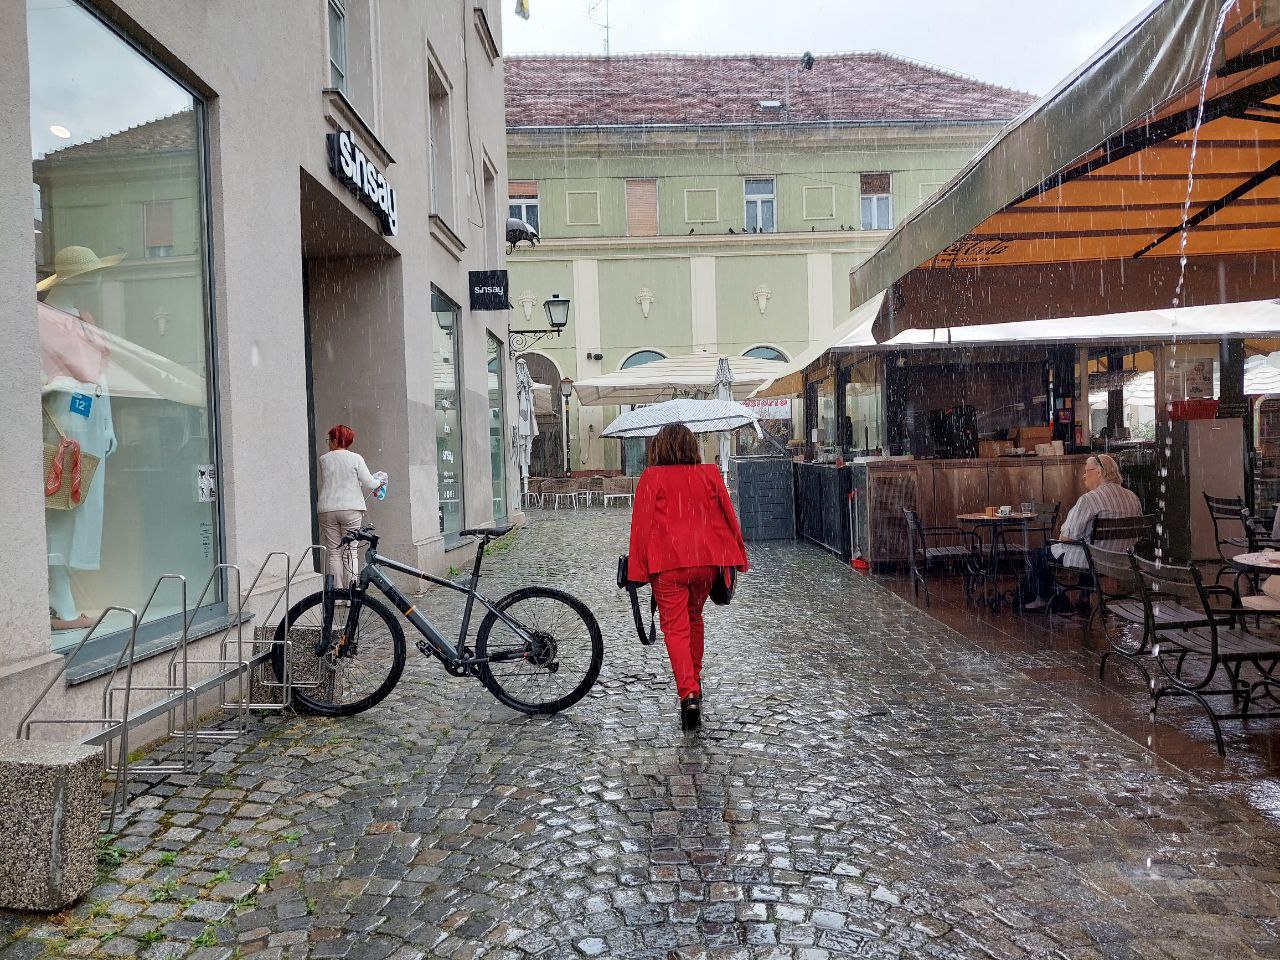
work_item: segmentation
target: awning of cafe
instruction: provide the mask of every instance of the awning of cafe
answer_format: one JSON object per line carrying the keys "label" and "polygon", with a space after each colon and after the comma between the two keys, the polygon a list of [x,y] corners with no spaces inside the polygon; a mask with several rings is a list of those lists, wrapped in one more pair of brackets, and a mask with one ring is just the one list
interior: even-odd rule
{"label": "awning of cafe", "polygon": [[1025,320],[1263,298],[1280,284],[1280,57],[1280,0],[1163,0],[1142,14],[1082,66],[1009,126],[928,202],[909,215],[872,256],[851,273],[851,304],[859,304],[892,287],[875,324],[877,340],[888,340],[905,329],[992,323],[1014,315]]}
{"label": "awning of cafe", "polygon": [[[713,397],[717,392],[716,371],[721,355],[714,353],[697,353],[663,359],[575,382],[573,388],[581,404],[591,406],[655,403],[682,397]],[[744,400],[760,385],[775,378],[785,365],[780,361],[736,356],[727,358],[732,372],[732,400]]]}
{"label": "awning of cafe", "polygon": [[797,396],[803,393],[805,370],[836,344],[869,346],[875,344],[873,326],[882,304],[886,292],[882,291],[857,308],[829,334],[799,354],[791,361],[772,379],[760,385],[751,396],[756,397],[780,397]]}
{"label": "awning of cafe", "polygon": [[970,346],[992,346],[1057,343],[1084,346],[1089,344],[1112,345],[1216,341],[1226,337],[1237,338],[1272,337],[1280,330],[1280,300],[1262,300],[1249,302],[1075,317],[927,329],[908,329],[875,346],[841,342],[831,345],[830,350],[836,353]]}

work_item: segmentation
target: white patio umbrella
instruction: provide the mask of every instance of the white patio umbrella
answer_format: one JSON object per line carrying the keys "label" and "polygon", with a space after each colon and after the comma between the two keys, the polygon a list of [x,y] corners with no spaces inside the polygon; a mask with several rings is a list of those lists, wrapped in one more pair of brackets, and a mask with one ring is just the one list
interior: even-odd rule
{"label": "white patio umbrella", "polygon": [[775,378],[787,365],[780,361],[737,356],[730,358],[711,353],[700,353],[668,358],[578,381],[572,386],[583,406],[628,405],[654,403],[682,397],[709,398],[717,395],[717,371],[722,361],[727,361],[732,373],[732,399],[743,400],[760,385]]}
{"label": "white patio umbrella", "polygon": [[730,400],[706,399],[678,399],[640,407],[619,415],[601,434],[602,437],[621,438],[649,437],[657,434],[662,427],[674,423],[682,423],[696,434],[731,431],[746,426],[753,426],[759,435],[763,435],[758,423],[759,415],[746,406]]}
{"label": "white patio umbrella", "polygon": [[535,406],[535,386],[525,361],[521,359],[515,362],[517,409],[518,414],[515,432],[515,452],[521,476],[522,494],[527,497],[532,444],[534,438],[538,433],[538,429]]}

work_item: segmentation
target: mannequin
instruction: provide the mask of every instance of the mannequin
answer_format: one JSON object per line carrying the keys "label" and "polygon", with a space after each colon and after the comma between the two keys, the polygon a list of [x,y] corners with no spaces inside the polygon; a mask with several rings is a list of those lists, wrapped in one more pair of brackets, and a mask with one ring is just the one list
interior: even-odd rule
{"label": "mannequin", "polygon": [[[97,322],[83,305],[98,299],[102,267],[118,262],[119,257],[99,260],[88,251],[94,262],[89,269],[63,270],[40,285],[47,293],[44,303],[77,320],[47,312],[40,314],[44,381],[42,401],[45,410],[67,438],[79,442],[82,452],[100,458],[99,466],[81,505],[69,510],[46,510],[50,617],[53,630],[88,629],[94,620],[79,610],[71,586],[71,570],[99,570],[105,500],[105,464],[117,447],[106,373],[109,351],[104,341],[92,335]],[[56,433],[42,414],[46,439],[56,441]],[[65,251],[60,251],[54,265],[61,267]]]}

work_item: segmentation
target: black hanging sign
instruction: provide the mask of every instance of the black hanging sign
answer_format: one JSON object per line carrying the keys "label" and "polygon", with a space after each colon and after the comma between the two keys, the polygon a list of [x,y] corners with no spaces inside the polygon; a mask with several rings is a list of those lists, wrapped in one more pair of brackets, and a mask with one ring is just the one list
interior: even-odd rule
{"label": "black hanging sign", "polygon": [[504,270],[469,271],[470,305],[471,310],[510,310],[508,271]]}

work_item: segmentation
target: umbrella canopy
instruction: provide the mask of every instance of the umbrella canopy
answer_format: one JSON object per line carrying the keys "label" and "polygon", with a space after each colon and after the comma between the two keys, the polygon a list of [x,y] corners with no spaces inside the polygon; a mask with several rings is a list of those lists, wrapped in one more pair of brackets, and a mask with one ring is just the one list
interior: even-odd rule
{"label": "umbrella canopy", "polygon": [[676,399],[637,408],[620,415],[602,432],[601,437],[624,438],[655,436],[664,425],[681,422],[696,434],[730,431],[749,425],[754,426],[759,436],[758,415],[748,407],[734,401],[717,399]]}
{"label": "umbrella canopy", "polygon": [[885,296],[884,290],[856,309],[826,337],[813,344],[781,369],[775,378],[763,384],[752,393],[751,397],[794,397],[803,393],[805,369],[834,346],[849,349],[876,344],[872,330]]}
{"label": "umbrella canopy", "polygon": [[761,384],[776,377],[786,366],[784,362],[747,357],[724,357],[709,353],[699,353],[663,359],[576,382],[574,388],[580,403],[587,406],[601,406],[619,404],[650,404],[681,397],[709,397],[717,392],[717,373],[722,359],[726,360],[731,370],[733,399],[744,399]]}
{"label": "umbrella canopy", "polygon": [[[931,200],[914,211],[850,277],[853,304],[901,281],[893,309],[885,309],[875,332],[882,341],[905,328],[987,322],[1021,290],[1042,303],[1075,306],[1056,315],[1091,312],[1087,300],[1130,311],[1154,306],[1255,298],[1265,293],[1280,238],[1280,61],[1271,0],[1165,0],[1151,6],[1088,61],[1009,126]],[[1183,253],[1190,259],[1185,273],[1177,262]],[[965,297],[950,296],[949,289],[967,290]]]}

